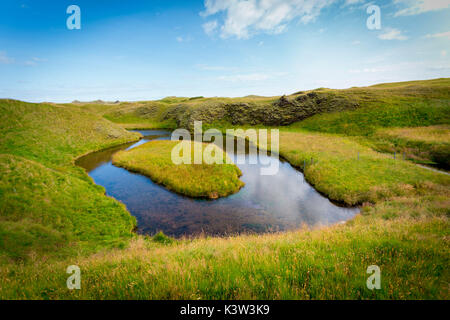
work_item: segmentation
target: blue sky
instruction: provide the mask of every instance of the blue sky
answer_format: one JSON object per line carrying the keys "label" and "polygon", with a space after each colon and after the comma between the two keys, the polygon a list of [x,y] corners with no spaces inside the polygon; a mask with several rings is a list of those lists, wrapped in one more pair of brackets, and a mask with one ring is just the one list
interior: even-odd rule
{"label": "blue sky", "polygon": [[[147,100],[170,96],[211,96],[280,95],[319,87],[342,88],[367,85],[383,82],[450,77],[450,0],[236,0],[178,1],[60,0],[56,1],[34,0],[21,1],[1,0],[0,5],[0,98],[11,98],[34,102],[44,101],[65,102],[75,100]],[[81,30],[69,30],[66,25],[68,5],[77,4],[81,10]],[[365,24],[369,16],[366,11],[368,5],[378,5],[381,10],[381,30],[369,30]]]}

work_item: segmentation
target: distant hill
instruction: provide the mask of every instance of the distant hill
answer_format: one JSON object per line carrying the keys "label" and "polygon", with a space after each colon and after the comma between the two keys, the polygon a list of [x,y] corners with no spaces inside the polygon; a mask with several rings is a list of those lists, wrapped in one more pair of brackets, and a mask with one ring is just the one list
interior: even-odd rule
{"label": "distant hill", "polygon": [[[375,123],[379,126],[416,126],[425,121],[431,124],[445,124],[449,122],[448,101],[450,97],[450,78],[380,84],[368,87],[357,87],[341,90],[323,88],[307,91],[300,91],[289,96],[265,97],[251,95],[241,98],[167,97],[162,100],[134,102],[124,102],[114,105],[85,103],[85,108],[97,113],[114,122],[124,124],[129,127],[150,125],[154,127],[159,126],[192,128],[194,120],[201,120],[205,124],[252,125],[286,126],[322,114],[334,114],[313,123],[308,123],[307,127],[312,130],[318,129],[333,132],[361,134],[365,130],[354,126],[370,126]],[[361,114],[370,114],[370,118],[361,118]],[[385,117],[387,113],[393,113],[396,117]],[[349,123],[342,117],[348,117]],[[335,124],[341,122],[341,127]]]}

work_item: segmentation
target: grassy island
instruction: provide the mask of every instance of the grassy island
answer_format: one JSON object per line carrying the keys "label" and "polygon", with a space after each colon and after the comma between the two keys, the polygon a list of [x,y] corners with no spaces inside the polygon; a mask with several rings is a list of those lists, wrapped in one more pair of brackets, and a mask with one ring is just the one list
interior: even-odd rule
{"label": "grassy island", "polygon": [[[157,183],[161,184],[173,191],[188,196],[215,199],[220,197],[224,197],[237,192],[245,184],[238,179],[242,174],[239,168],[234,164],[226,164],[225,160],[227,156],[225,152],[216,146],[210,145],[217,152],[223,152],[223,163],[206,164],[203,160],[203,164],[174,164],[171,158],[172,150],[181,142],[175,141],[151,141],[134,149],[117,153],[113,158],[113,164],[147,176]],[[203,151],[209,144],[202,144]]]}

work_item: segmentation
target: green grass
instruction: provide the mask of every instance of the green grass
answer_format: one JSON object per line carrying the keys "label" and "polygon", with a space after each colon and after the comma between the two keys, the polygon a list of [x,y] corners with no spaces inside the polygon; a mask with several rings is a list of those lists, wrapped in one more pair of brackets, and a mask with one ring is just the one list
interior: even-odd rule
{"label": "green grass", "polygon": [[[379,151],[394,153],[406,154],[407,158],[420,163],[431,164],[448,169],[449,154],[448,139],[444,134],[445,142],[436,138],[435,128],[447,130],[450,123],[450,79],[437,79],[433,80],[386,84],[363,88],[353,88],[345,90],[326,90],[345,97],[357,103],[359,107],[354,110],[317,114],[303,121],[295,123],[287,128],[293,131],[304,130],[348,136],[359,137],[358,141]],[[418,137],[420,129],[413,128],[430,127],[420,131],[420,135],[430,135],[430,139],[426,141]],[[397,135],[402,128],[409,128],[409,134]]]}
{"label": "green grass", "polygon": [[431,164],[448,169],[448,148],[441,144],[425,143],[402,139],[388,135],[380,136],[381,129],[446,125],[450,125],[450,78],[382,84],[369,87],[353,88],[342,90],[336,90],[324,88],[298,93],[283,97],[264,97],[250,96],[239,98],[186,98],[170,97],[156,101],[146,101],[131,103],[124,103],[112,108],[111,105],[100,106],[93,104],[86,107],[92,109],[96,106],[106,118],[114,122],[120,123],[127,128],[161,128],[182,127],[192,129],[194,120],[203,121],[204,127],[224,128],[253,126],[257,127],[287,125],[294,131],[300,129],[337,134],[348,136],[363,137],[362,141],[377,149],[378,151],[407,153],[408,158],[424,164]]}
{"label": "green grass", "polygon": [[128,124],[138,124],[142,127],[146,122],[153,127],[159,125],[192,128],[193,120],[200,120],[207,124],[219,122],[229,125],[283,125],[292,124],[297,121],[308,119],[292,126],[315,131],[351,135],[366,136],[372,134],[380,127],[406,127],[450,124],[450,78],[442,79],[383,84],[367,87],[336,90],[323,88],[281,97],[266,97],[250,96],[238,98],[195,98],[169,97],[156,101],[144,101],[129,103],[124,102],[116,105],[86,104],[78,107],[94,110],[113,122]]}
{"label": "green grass", "polygon": [[74,159],[89,152],[140,139],[138,134],[129,132],[95,115],[70,108],[44,104],[32,104],[11,100],[0,100],[0,246],[0,255],[3,259],[26,260],[35,255],[72,254],[81,248],[88,248],[92,251],[98,248],[125,242],[131,237],[136,221],[119,202],[104,196],[104,189],[94,184],[82,169],[74,165]]}
{"label": "green grass", "polygon": [[89,246],[94,248],[125,241],[132,236],[131,231],[136,224],[135,218],[130,215],[122,204],[110,198],[104,196],[104,189],[92,183],[69,174],[65,174],[49,168],[37,162],[11,155],[0,155],[0,218],[0,257],[20,261],[27,259],[37,254],[42,257],[55,253],[63,255],[73,254],[76,246]]}
{"label": "green grass", "polygon": [[450,99],[429,99],[410,97],[403,98],[397,97],[391,97],[389,98],[379,98],[379,100],[364,103],[362,108],[352,111],[347,111],[336,113],[320,114],[292,126],[315,131],[342,134],[356,136],[368,136],[375,133],[378,128],[397,127],[407,127],[424,126],[450,123]]}
{"label": "green grass", "polygon": [[[53,299],[269,299],[449,299],[447,286],[449,247],[443,238],[448,236],[448,223],[445,216],[430,212],[429,208],[444,201],[444,197],[435,196],[418,205],[419,198],[400,198],[381,202],[375,207],[365,207],[363,214],[346,224],[318,230],[306,229],[278,234],[224,238],[204,238],[167,243],[160,243],[142,238],[132,241],[127,249],[108,250],[88,257],[75,257],[49,264],[37,260],[34,265],[7,265],[0,269],[0,298]],[[68,291],[65,284],[67,277],[65,270],[69,264],[76,264],[81,268],[82,276],[81,290]],[[381,268],[382,289],[373,291],[366,289],[367,267],[374,264]]]}
{"label": "green grass", "polygon": [[[449,79],[381,85],[343,90],[320,89],[321,94],[332,93],[358,103],[357,109],[318,114],[303,121],[281,129],[280,152],[289,162],[303,169],[306,177],[320,191],[330,197],[348,204],[361,203],[361,214],[346,223],[324,228],[300,230],[275,234],[234,236],[229,238],[205,238],[173,240],[161,234],[154,237],[132,236],[129,230],[133,224],[124,207],[114,200],[104,196],[104,190],[94,185],[85,172],[73,165],[73,160],[82,154],[138,137],[101,118],[123,108],[124,114],[150,102],[113,105],[101,104],[54,106],[1,100],[0,181],[0,299],[309,299],[449,299],[449,256],[450,177],[420,168],[410,161],[394,160],[392,155],[377,152],[378,135],[390,143],[397,140],[418,141],[433,145],[449,142],[445,136],[433,134],[433,128],[417,128],[425,126],[448,125]],[[190,120],[200,117],[208,120],[206,127],[219,123],[224,128],[231,127],[230,118],[216,118],[226,100],[193,99],[170,97],[157,102],[162,105],[161,114],[146,121],[162,122],[164,115],[180,124],[187,123],[178,105],[187,104]],[[66,267],[74,264],[80,266],[82,274],[81,290],[68,291]],[[381,290],[366,289],[367,267],[374,264],[381,268]],[[261,111],[279,98],[247,97],[250,115],[253,107]],[[291,100],[305,93],[300,93],[286,98]],[[245,122],[244,127],[256,125]],[[332,99],[325,102],[344,101]]]}
{"label": "green grass", "polygon": [[172,129],[176,128],[176,124],[174,120],[169,120],[159,121],[158,119],[150,118],[143,118],[138,115],[131,113],[120,115],[111,116],[113,115],[105,115],[104,118],[116,123],[129,130],[138,129]]}
{"label": "green grass", "polygon": [[374,146],[379,150],[392,153],[396,152],[400,155],[419,163],[435,165],[450,171],[450,126],[446,125],[410,128],[396,128],[380,129],[373,137]]}
{"label": "green grass", "polygon": [[398,195],[427,181],[449,186],[450,178],[442,174],[438,174],[416,166],[410,162],[399,159],[394,160],[392,156],[379,153],[364,145],[360,144],[353,139],[336,135],[301,131],[299,132],[280,132],[280,155],[286,159],[292,164],[303,169],[306,177],[318,190],[334,200],[340,201],[350,205],[359,204],[366,202],[376,203],[378,199]]}
{"label": "green grass", "polygon": [[[131,150],[119,152],[113,156],[113,164],[148,176],[154,181],[165,186],[169,189],[181,194],[193,197],[211,198],[213,199],[230,195],[239,191],[244,184],[239,178],[242,174],[238,167],[232,163],[226,164],[228,158],[225,152],[213,144],[200,144],[205,157],[206,154],[205,149],[213,147],[213,155],[222,154],[222,159],[219,163],[208,164],[204,161],[200,164],[193,164],[194,158],[194,145],[198,142],[192,142],[192,145],[186,142],[168,141],[151,141]],[[172,150],[179,144],[185,144],[190,151],[192,164],[174,164],[172,160]]]}
{"label": "green grass", "polygon": [[73,163],[75,158],[90,152],[140,139],[140,134],[130,132],[94,114],[77,110],[69,106],[64,107],[45,104],[31,104],[13,100],[0,100],[0,154],[13,154],[40,163],[64,173],[70,173],[87,180],[86,174],[79,168],[75,167]]}
{"label": "green grass", "polygon": [[441,126],[418,127],[414,128],[391,128],[388,130],[383,130],[382,134],[385,134],[402,139],[413,141],[429,143],[442,143],[444,144],[450,141],[450,125],[443,125]]}

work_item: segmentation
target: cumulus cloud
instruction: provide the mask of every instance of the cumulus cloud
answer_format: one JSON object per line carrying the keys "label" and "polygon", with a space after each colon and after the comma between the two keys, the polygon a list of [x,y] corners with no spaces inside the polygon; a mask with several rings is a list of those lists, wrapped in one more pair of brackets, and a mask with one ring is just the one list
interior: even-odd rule
{"label": "cumulus cloud", "polygon": [[398,5],[404,7],[396,12],[394,16],[404,16],[415,15],[420,14],[426,12],[439,10],[446,9],[450,7],[450,0],[394,0],[394,3]]}
{"label": "cumulus cloud", "polygon": [[[205,17],[215,15],[219,13],[224,13],[224,20],[219,30],[219,24],[216,20],[210,24],[206,23],[203,27],[207,34],[211,34],[218,29],[222,38],[231,37],[235,37],[239,39],[244,39],[248,38],[254,34],[261,32],[276,34],[285,31],[289,22],[295,19],[305,24],[315,20],[320,13],[322,9],[337,1],[338,0],[205,0],[205,10],[200,14]],[[353,2],[353,0],[348,1]]]}
{"label": "cumulus cloud", "polygon": [[404,35],[403,35],[402,31],[399,30],[394,28],[386,28],[384,33],[380,34],[378,37],[379,39],[384,40],[406,40],[409,38]]}
{"label": "cumulus cloud", "polygon": [[[343,6],[352,6],[364,3],[369,4],[368,0],[204,0],[205,10],[200,13],[203,17],[207,17],[217,15],[224,16],[222,22],[217,19],[206,22],[202,27],[207,35],[211,36],[218,32],[222,38],[234,37],[241,39],[246,39],[257,33],[264,33],[275,34],[284,32],[287,28],[288,23],[295,20],[305,24],[315,20],[324,8],[334,3],[343,3]],[[408,16],[420,14],[425,12],[441,10],[450,8],[450,0],[392,0],[398,9],[394,16]],[[405,38],[403,35],[399,38]]]}

